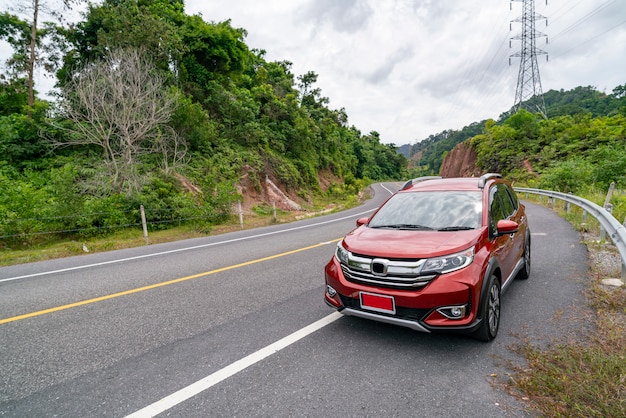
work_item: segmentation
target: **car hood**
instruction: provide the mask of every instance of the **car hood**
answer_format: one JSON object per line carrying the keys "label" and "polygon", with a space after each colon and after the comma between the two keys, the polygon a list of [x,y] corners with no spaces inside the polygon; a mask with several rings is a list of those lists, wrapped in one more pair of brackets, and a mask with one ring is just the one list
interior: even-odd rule
{"label": "car hood", "polygon": [[485,228],[463,231],[423,231],[370,228],[366,226],[362,226],[349,233],[343,240],[344,247],[350,252],[363,255],[385,258],[423,258],[440,256],[464,250],[476,244]]}

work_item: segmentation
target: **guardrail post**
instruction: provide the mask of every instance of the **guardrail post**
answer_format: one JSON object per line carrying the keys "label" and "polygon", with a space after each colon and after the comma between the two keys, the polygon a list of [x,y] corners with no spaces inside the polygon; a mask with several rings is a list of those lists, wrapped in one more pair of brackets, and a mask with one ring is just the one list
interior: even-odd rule
{"label": "guardrail post", "polygon": [[[565,204],[566,213],[569,214],[570,214],[571,210],[570,203],[569,201],[566,201]],[[569,195],[571,196],[573,195],[570,191]]]}
{"label": "guardrail post", "polygon": [[[600,229],[600,239],[601,241],[605,241],[606,239],[606,231],[601,224]],[[605,205],[604,209],[610,214],[612,214],[613,207],[614,206],[608,203],[605,203]]]}

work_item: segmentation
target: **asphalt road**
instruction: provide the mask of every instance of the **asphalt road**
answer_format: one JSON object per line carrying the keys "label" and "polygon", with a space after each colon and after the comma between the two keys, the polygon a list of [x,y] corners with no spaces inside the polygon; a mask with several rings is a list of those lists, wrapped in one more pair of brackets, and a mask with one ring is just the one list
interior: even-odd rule
{"label": "asphalt road", "polygon": [[532,268],[530,280],[514,282],[503,296],[502,322],[498,338],[490,344],[459,336],[427,334],[336,314],[323,303],[323,266],[333,254],[336,240],[354,227],[357,217],[366,216],[400,184],[375,185],[375,196],[363,206],[345,212],[284,225],[134,249],[0,268],[0,417],[98,417],[147,416],[202,417],[371,416],[478,417],[533,416],[496,383],[507,377],[506,360],[521,361],[508,348],[522,337],[540,342],[568,329],[562,313],[575,312],[583,301],[581,291],[587,275],[587,254],[578,234],[562,219],[543,207],[527,204],[532,236]]}

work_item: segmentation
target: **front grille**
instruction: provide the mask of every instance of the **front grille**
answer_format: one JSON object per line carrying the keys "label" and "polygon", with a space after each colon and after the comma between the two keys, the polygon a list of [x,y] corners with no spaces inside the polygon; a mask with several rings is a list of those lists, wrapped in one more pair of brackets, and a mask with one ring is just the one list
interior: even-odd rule
{"label": "front grille", "polygon": [[421,275],[420,271],[425,261],[424,259],[412,260],[392,260],[376,258],[351,254],[347,265],[341,262],[341,267],[344,277],[351,282],[369,285],[379,286],[388,288],[413,290],[423,287],[436,277],[436,274]]}
{"label": "front grille", "polygon": [[[432,310],[428,309],[409,308],[396,306],[396,314],[394,315],[377,312],[378,315],[382,315],[394,317],[407,320],[416,321],[420,321]],[[350,298],[342,295],[339,295],[342,303],[345,307],[363,311],[360,306],[360,303],[359,299]]]}

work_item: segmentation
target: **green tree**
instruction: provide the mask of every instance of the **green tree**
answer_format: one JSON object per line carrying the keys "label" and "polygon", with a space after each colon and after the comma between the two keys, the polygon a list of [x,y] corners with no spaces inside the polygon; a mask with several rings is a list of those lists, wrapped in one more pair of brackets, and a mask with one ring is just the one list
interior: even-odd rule
{"label": "green tree", "polygon": [[72,74],[73,68],[80,68],[89,62],[103,58],[109,52],[116,49],[143,49],[161,71],[169,72],[171,66],[176,68],[185,48],[179,28],[185,19],[183,0],[104,0],[101,4],[89,3],[85,21],[77,23],[75,31],[70,34],[70,40],[75,50],[66,56],[66,62],[61,74],[61,81]]}
{"label": "green tree", "polygon": [[[74,5],[81,3],[81,0],[63,0],[60,7],[56,4],[42,0],[30,0],[26,2],[20,2],[17,8],[20,14],[28,16],[25,20],[15,15],[11,15],[5,12],[0,18],[0,37],[10,44],[14,52],[8,63],[16,79],[26,74],[28,97],[28,106],[32,107],[35,102],[34,68],[41,63],[47,71],[53,73],[59,65],[62,53],[65,49],[66,39],[63,35],[64,12],[71,9]],[[45,22],[41,26],[40,19],[42,15],[54,17],[57,23]],[[30,109],[27,117],[31,117]]]}
{"label": "green tree", "polygon": [[218,82],[225,86],[232,81],[238,81],[249,63],[253,58],[244,41],[246,34],[245,30],[232,28],[229,21],[213,24],[204,22],[200,16],[188,16],[180,30],[183,42],[186,47],[185,53],[180,60],[179,71],[180,82],[183,86],[185,92],[190,94],[197,100],[201,102],[207,99],[207,89],[212,81]]}

